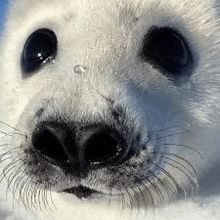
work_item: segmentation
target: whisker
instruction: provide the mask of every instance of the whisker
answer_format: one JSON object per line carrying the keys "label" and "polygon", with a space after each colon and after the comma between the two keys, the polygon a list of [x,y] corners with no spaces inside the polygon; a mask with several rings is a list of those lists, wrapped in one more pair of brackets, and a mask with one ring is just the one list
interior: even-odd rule
{"label": "whisker", "polygon": [[165,138],[170,137],[181,134],[184,134],[190,131],[188,130],[186,131],[175,133],[172,134],[159,137],[155,138],[159,140],[160,139],[161,139]]}
{"label": "whisker", "polygon": [[[162,186],[164,188],[168,198],[169,203],[171,201],[170,194],[172,192],[170,188],[166,186],[166,184],[158,177],[152,172],[150,171],[148,171],[151,175],[155,177],[155,179],[157,179]],[[164,199],[164,196],[160,189],[160,188],[157,189],[161,192],[160,193]]]}
{"label": "whisker", "polygon": [[9,154],[8,157],[3,159],[1,158],[4,157],[8,154],[3,154],[5,155],[1,155],[0,158],[0,162],[4,162],[10,159],[11,157]]}
{"label": "whisker", "polygon": [[51,207],[51,205],[49,201],[51,201],[51,196],[50,198],[51,194],[51,188],[47,189],[45,187],[44,192],[44,196],[45,204],[45,208],[48,214],[51,215],[49,214],[53,213],[54,209],[53,211],[53,207]]}
{"label": "whisker", "polygon": [[[176,166],[175,165],[170,163],[166,161],[162,161],[167,164],[168,164],[173,167],[179,170],[187,177],[190,182],[190,183],[194,183],[191,185],[196,185],[196,183],[191,179],[193,178],[190,178],[188,174],[182,169],[180,167]],[[185,168],[184,166],[176,161],[169,158],[171,161],[176,162],[176,163],[181,165],[181,166]],[[189,172],[188,169],[187,171]]]}
{"label": "whisker", "polygon": [[13,172],[9,175],[11,176],[8,176],[9,181],[8,182],[9,187],[15,178],[21,171],[20,169],[23,167],[23,163],[20,167],[16,168],[16,171]]}
{"label": "whisker", "polygon": [[12,189],[11,189],[13,193],[13,200],[14,202],[16,198],[16,194],[18,187],[16,186],[20,183],[18,182],[23,179],[23,176],[19,174],[19,173],[23,173],[20,171],[18,174],[15,180],[14,181]]}
{"label": "whisker", "polygon": [[1,154],[0,157],[0,162],[3,162],[7,159],[2,159],[7,156],[10,158],[12,156],[10,154],[12,153],[9,151],[6,152]]}
{"label": "whisker", "polygon": [[[23,200],[24,198],[24,202],[29,209],[34,208],[32,207],[37,208],[38,206],[38,204],[36,196],[37,187],[33,184],[32,185],[32,181],[34,177],[31,178],[30,177],[26,185],[26,187],[25,194]],[[21,191],[20,191],[21,193],[23,192]],[[20,196],[22,196],[21,194]]]}
{"label": "whisker", "polygon": [[174,126],[166,128],[155,130],[151,130],[154,132],[163,132],[171,129],[178,128],[180,127],[177,126]]}
{"label": "whisker", "polygon": [[[163,155],[173,156],[187,163],[191,168],[195,174],[196,176],[197,174],[197,173],[195,169],[189,161],[182,157],[177,154],[173,153],[168,153],[162,152],[154,151],[155,153]],[[176,162],[177,163],[178,163],[183,166],[188,170],[184,165],[168,157],[162,156],[161,157],[167,158]],[[191,174],[193,175],[192,172]]]}
{"label": "whisker", "polygon": [[[160,202],[164,201],[164,197],[160,189],[161,188],[159,188],[153,183],[152,182],[149,178],[147,181],[148,181],[155,191],[159,197],[160,198]],[[154,208],[154,203],[153,206]],[[158,179],[157,177],[156,179]]]}
{"label": "whisker", "polygon": [[8,154],[9,155],[13,153],[15,151],[22,148],[21,147],[22,146],[16,147],[12,148],[6,152],[1,155],[7,155]]}
{"label": "whisker", "polygon": [[0,133],[4,134],[5,135],[13,137],[14,136],[10,134],[2,131],[0,131]]}
{"label": "whisker", "polygon": [[130,194],[126,186],[125,189],[127,193],[128,196],[131,209],[132,212],[133,209],[133,198]]}
{"label": "whisker", "polygon": [[[167,193],[167,195],[169,199],[169,202],[170,200],[169,196],[168,191],[161,179],[157,177],[154,173],[149,170],[148,169],[149,174],[159,181],[160,183],[164,188]],[[162,197],[164,202],[164,197],[162,191],[161,193],[160,187],[158,190],[156,187],[150,180],[149,177],[147,180],[152,186],[158,194],[159,196],[159,193]],[[147,165],[147,163],[139,157],[140,160],[146,165]]]}
{"label": "whisker", "polygon": [[203,158],[202,154],[200,154],[202,153],[192,147],[186,145],[176,144],[165,143],[164,145],[169,146],[174,146],[186,148],[190,149],[197,153]]}
{"label": "whisker", "polygon": [[47,190],[43,188],[42,188],[41,192],[42,190],[41,199],[43,205],[42,208],[44,207],[46,210],[47,212],[48,210],[48,205],[47,194]]}
{"label": "whisker", "polygon": [[[134,198],[132,202],[134,202],[135,199],[136,204],[137,204],[138,212],[139,214],[140,209],[139,211],[140,205],[140,203],[139,198],[136,191],[134,187],[129,188],[132,190],[133,198]],[[135,203],[134,203],[134,204],[135,204]]]}
{"label": "whisker", "polygon": [[178,190],[181,191],[181,189],[182,189],[178,183],[169,172],[168,172],[164,169],[158,165],[151,161],[148,161],[155,166],[160,170],[171,179],[175,186],[176,186],[177,190],[178,192]]}
{"label": "whisker", "polygon": [[[44,110],[47,110],[49,106],[54,99],[55,96],[57,92],[64,82],[65,81],[69,79],[69,77],[65,78],[67,79],[61,79],[60,82],[55,84],[55,83],[53,84],[58,86],[54,89],[52,96],[51,94],[50,100],[49,98],[48,100]],[[35,115],[32,120],[33,122],[34,120],[37,116]]]}
{"label": "whisker", "polygon": [[89,81],[89,83],[87,82],[92,88],[94,91],[95,91],[108,102],[113,106],[114,105],[114,101],[111,99],[106,97],[102,94],[95,88],[94,87]]}
{"label": "whisker", "polygon": [[29,136],[21,133],[13,132],[12,133],[10,132],[11,133],[6,132],[8,133],[1,131],[0,132],[1,133],[8,136],[13,137],[15,136],[13,135],[19,135],[25,137],[27,140],[28,137]]}
{"label": "whisker", "polygon": [[108,202],[108,207],[110,205],[112,196],[112,187],[110,190],[110,194]]}
{"label": "whisker", "polygon": [[0,121],[0,123],[5,125],[17,131],[20,131],[18,129],[2,121]]}
{"label": "whisker", "polygon": [[[8,175],[10,171],[11,172],[13,173],[10,173],[10,174],[7,180],[8,184],[7,189],[7,191],[10,191],[11,184],[10,186],[11,182],[10,177],[13,176],[16,171],[15,170],[13,171],[13,169],[16,169],[16,165],[12,166],[8,171],[7,173]],[[6,175],[5,174],[5,176],[6,176]]]}
{"label": "whisker", "polygon": [[[20,183],[21,183],[24,177],[23,175],[18,175],[17,176],[17,177],[13,184],[13,190],[12,190],[14,195],[15,195],[17,191],[20,187]],[[18,174],[20,173],[21,174],[22,174],[22,171],[20,171]]]}
{"label": "whisker", "polygon": [[17,150],[20,149],[22,149],[22,147],[20,146],[12,148],[7,152],[12,153]]}
{"label": "whisker", "polygon": [[28,136],[29,135],[25,135],[21,133],[10,133],[13,135],[19,135],[25,137],[27,140]]}
{"label": "whisker", "polygon": [[[175,160],[165,156],[162,156],[160,157],[171,161],[179,165],[189,172],[189,175],[190,173],[193,177],[195,175],[191,172],[189,170],[186,166]],[[168,163],[167,161],[166,163]],[[164,162],[165,162],[165,161],[164,160]]]}
{"label": "whisker", "polygon": [[5,178],[6,176],[10,171],[13,167],[16,167],[12,165],[16,164],[19,160],[20,162],[20,159],[16,159],[20,157],[18,155],[14,160],[14,161],[9,164],[3,169],[2,173]]}
{"label": "whisker", "polygon": [[[138,189],[143,199],[145,205],[147,206],[147,203],[146,198],[143,193],[139,186],[138,185]],[[146,189],[148,194],[149,194],[149,190],[145,184],[143,184],[144,188]],[[151,197],[152,197],[151,193],[150,196]],[[152,203],[153,205],[153,201],[152,199]]]}
{"label": "whisker", "polygon": [[7,143],[9,144],[4,144],[0,145],[0,147],[9,146],[11,144]]}
{"label": "whisker", "polygon": [[[169,199],[170,202],[170,194],[168,193],[170,190],[171,189],[167,189],[167,188],[160,178],[157,177],[154,173],[149,170],[148,169],[148,173],[156,179],[158,180],[165,190]],[[158,191],[159,189],[159,195],[160,193],[163,198],[164,201],[164,197],[163,194],[160,189],[159,187]],[[147,165],[147,163],[139,157],[140,160],[146,165]],[[152,183],[151,182],[148,178],[149,183],[150,182],[154,189],[154,187],[157,187]],[[158,190],[155,188],[156,192]]]}
{"label": "whisker", "polygon": [[[148,188],[144,183],[143,185],[148,194],[149,195],[152,207],[156,206],[155,205],[155,202],[153,197],[152,194]],[[144,195],[142,192],[142,195],[144,199],[144,202],[146,200]],[[146,181],[151,182],[149,180]],[[151,183],[150,182],[150,184],[151,184]],[[147,204],[146,203],[146,205],[147,205]]]}
{"label": "whisker", "polygon": [[32,192],[35,198],[35,204],[33,205],[35,205],[42,210],[41,199],[40,200],[41,196],[41,189],[35,185],[31,185],[33,188],[33,192]]}
{"label": "whisker", "polygon": [[25,179],[25,181],[22,181],[23,185],[24,186],[20,188],[19,193],[20,196],[18,197],[23,201],[21,202],[25,205],[26,209],[31,210],[31,208],[32,208],[36,205],[30,202],[32,202],[30,198],[31,198],[32,193],[31,191],[31,187],[33,187],[31,183],[30,185],[30,180]]}
{"label": "whisker", "polygon": [[[12,148],[12,149],[0,155],[0,162],[3,162],[11,158],[11,154],[17,149],[20,149],[20,147],[15,147],[17,148]],[[8,158],[3,158],[6,157]]]}
{"label": "whisker", "polygon": [[54,209],[57,210],[57,208],[55,204],[54,203],[53,198],[51,192],[52,194],[52,190],[50,186],[49,190],[49,194],[50,200],[52,204],[53,207],[51,209],[52,213]]}
{"label": "whisker", "polygon": [[122,200],[122,207],[121,213],[122,215],[123,210],[125,207],[126,206],[125,201],[125,195],[122,191],[121,189],[120,192],[120,196]]}

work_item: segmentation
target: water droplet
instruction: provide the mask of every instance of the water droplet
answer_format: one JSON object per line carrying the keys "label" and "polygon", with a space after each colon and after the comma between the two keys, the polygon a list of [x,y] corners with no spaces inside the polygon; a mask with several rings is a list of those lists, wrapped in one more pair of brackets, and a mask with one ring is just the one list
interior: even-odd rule
{"label": "water droplet", "polygon": [[80,74],[85,73],[87,68],[84,66],[80,65],[76,65],[74,68],[74,72],[78,74]]}

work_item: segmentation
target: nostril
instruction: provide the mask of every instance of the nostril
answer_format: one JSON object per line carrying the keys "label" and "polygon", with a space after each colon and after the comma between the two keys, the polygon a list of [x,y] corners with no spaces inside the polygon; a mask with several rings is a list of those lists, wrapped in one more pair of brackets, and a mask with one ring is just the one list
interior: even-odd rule
{"label": "nostril", "polygon": [[97,126],[85,127],[77,132],[75,127],[61,123],[51,122],[46,122],[38,125],[32,134],[32,146],[36,154],[51,164],[59,167],[67,172],[71,172],[73,175],[82,177],[82,175],[86,175],[89,169],[99,169],[106,166],[114,166],[123,163],[128,157],[128,147],[126,142],[117,130],[113,128],[105,126]]}
{"label": "nostril", "polygon": [[89,139],[86,144],[84,156],[86,161],[91,163],[92,164],[103,164],[101,163],[108,164],[115,164],[123,157],[125,150],[125,143],[118,133],[117,131],[105,130],[107,131],[100,132],[102,133],[95,134],[91,137]]}
{"label": "nostril", "polygon": [[62,138],[58,134],[57,130],[53,130],[50,126],[42,126],[35,129],[32,135],[32,143],[35,150],[41,155],[51,160],[51,159],[57,161],[61,161],[63,162],[68,160],[68,156],[63,146],[62,145]]}

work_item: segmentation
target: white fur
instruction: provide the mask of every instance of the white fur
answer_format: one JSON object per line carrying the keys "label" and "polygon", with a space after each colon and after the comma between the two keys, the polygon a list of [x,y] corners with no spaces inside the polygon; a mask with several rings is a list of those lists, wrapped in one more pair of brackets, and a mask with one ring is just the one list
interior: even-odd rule
{"label": "white fur", "polygon": [[[220,219],[220,149],[219,144],[220,80],[220,40],[219,1],[204,0],[59,0],[19,0],[12,1],[2,40],[0,62],[1,129],[0,164],[1,177],[0,192],[0,219],[29,219],[81,220],[134,219],[153,219],[158,220],[167,219]],[[43,119],[54,115],[84,123],[104,120],[108,121],[109,105],[105,98],[115,100],[114,107],[122,107],[127,115],[127,125],[134,126],[142,135],[142,142],[146,144],[149,151],[157,144],[156,138],[149,143],[148,137],[149,131],[154,131],[156,137],[168,136],[161,142],[176,144],[166,149],[167,153],[176,154],[185,159],[173,158],[178,161],[171,166],[166,163],[162,164],[163,168],[172,175],[180,186],[186,191],[185,198],[176,198],[176,185],[162,172],[154,174],[173,189],[168,193],[171,198],[170,203],[165,189],[159,184],[165,201],[161,203],[159,196],[152,185],[146,184],[156,204],[154,208],[146,206],[143,201],[143,194],[136,192],[132,202],[124,191],[126,199],[112,197],[110,202],[108,196],[101,198],[79,200],[75,196],[55,192],[77,184],[66,177],[60,169],[53,177],[59,178],[55,186],[45,199],[44,191],[37,191],[43,194],[34,194],[35,186],[33,176],[26,175],[23,160],[25,156],[23,150],[30,141],[30,136],[37,122],[35,114],[39,109],[47,107]],[[171,26],[181,32],[188,41],[194,57],[196,65],[189,79],[184,79],[180,86],[175,85],[157,69],[146,63],[142,63],[137,56],[142,40],[148,29],[152,26]],[[33,31],[45,27],[54,30],[58,39],[58,52],[55,61],[45,66],[30,77],[22,79],[20,60],[23,47],[28,37]],[[86,179],[83,184],[108,193],[104,183]],[[77,74],[73,70],[76,65],[86,66],[85,73]],[[188,195],[193,185],[198,192],[196,196]],[[101,177],[95,172],[95,178]],[[153,179],[154,184],[158,184],[157,180]],[[195,174],[191,166],[196,170]]]}

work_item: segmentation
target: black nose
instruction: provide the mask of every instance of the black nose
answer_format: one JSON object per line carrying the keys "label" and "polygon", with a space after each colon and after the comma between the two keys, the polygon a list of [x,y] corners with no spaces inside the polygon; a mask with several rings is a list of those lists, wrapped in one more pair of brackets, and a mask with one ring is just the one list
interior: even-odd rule
{"label": "black nose", "polygon": [[97,169],[109,166],[113,166],[124,162],[128,149],[126,142],[117,130],[108,126],[102,125],[90,125],[80,129],[74,126],[69,126],[66,124],[60,123],[48,122],[39,124],[33,132],[32,135],[32,144],[36,153],[42,157],[48,162],[60,167],[66,171],[70,171],[75,175],[82,175],[86,173],[91,169]]}

